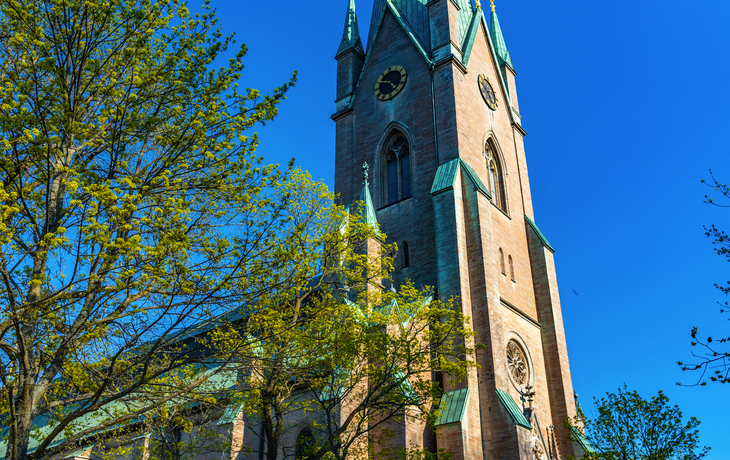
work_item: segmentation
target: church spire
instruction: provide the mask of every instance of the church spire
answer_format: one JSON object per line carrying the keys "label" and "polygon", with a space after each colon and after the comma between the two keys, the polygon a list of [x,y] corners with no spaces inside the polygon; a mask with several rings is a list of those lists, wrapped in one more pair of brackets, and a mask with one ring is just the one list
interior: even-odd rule
{"label": "church spire", "polygon": [[378,235],[379,233],[379,228],[371,195],[369,191],[369,184],[368,180],[369,174],[369,165],[365,162],[363,165],[363,187],[359,201],[361,202],[358,210],[364,221],[375,228]]}
{"label": "church spire", "polygon": [[501,63],[505,63],[514,69],[509,52],[507,49],[506,45],[497,16],[495,9],[494,0],[491,0],[491,18],[490,33],[492,42],[495,49],[495,52]]}
{"label": "church spire", "polygon": [[364,55],[364,52],[360,36],[355,7],[355,0],[348,0],[348,5],[344,29],[342,40],[338,49],[337,54],[338,55],[350,49],[352,49],[357,52]]}

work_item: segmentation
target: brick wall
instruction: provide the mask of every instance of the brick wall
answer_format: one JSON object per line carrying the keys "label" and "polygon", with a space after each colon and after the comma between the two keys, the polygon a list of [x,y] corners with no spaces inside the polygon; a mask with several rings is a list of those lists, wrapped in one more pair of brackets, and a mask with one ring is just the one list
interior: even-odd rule
{"label": "brick wall", "polygon": [[[418,285],[436,286],[442,299],[457,295],[483,349],[477,353],[478,368],[463,382],[445,383],[445,390],[470,386],[470,402],[463,422],[442,427],[437,435],[438,447],[446,447],[455,458],[488,458],[499,459],[532,458],[533,435],[547,445],[549,426],[555,425],[561,459],[573,451],[563,434],[562,420],[575,412],[552,253],[536,243],[523,216],[534,218],[522,132],[510,110],[510,91],[516,112],[516,82],[512,71],[505,68],[507,90],[501,83],[500,67],[490,49],[487,29],[481,23],[467,69],[459,64],[460,40],[456,23],[457,5],[449,0],[430,1],[432,53],[438,61],[432,70],[388,11],[367,59],[352,111],[337,118],[337,142],[335,188],[344,204],[360,196],[362,162],[371,164],[372,193],[380,226],[391,242],[409,241],[410,267],[401,269],[402,259],[396,258],[395,282],[411,279]],[[435,196],[429,194],[438,166],[458,157],[470,165],[485,184],[489,184],[485,148],[488,138],[495,143],[503,170],[507,205],[504,211],[497,207],[461,172],[453,189]],[[520,405],[521,391],[510,379],[505,351],[510,339],[518,340],[530,358],[531,382],[535,390],[533,432],[517,427],[496,397],[496,388],[509,392]],[[384,143],[394,128],[405,134],[411,146],[413,197],[390,205],[385,204]],[[404,66],[409,78],[401,93],[389,101],[379,101],[372,92],[380,72],[393,65]],[[480,73],[486,75],[497,93],[499,106],[493,111],[484,103],[477,84]],[[502,275],[498,260],[499,248],[514,262],[514,281],[508,268]],[[434,101],[436,109],[434,130],[433,108]]]}

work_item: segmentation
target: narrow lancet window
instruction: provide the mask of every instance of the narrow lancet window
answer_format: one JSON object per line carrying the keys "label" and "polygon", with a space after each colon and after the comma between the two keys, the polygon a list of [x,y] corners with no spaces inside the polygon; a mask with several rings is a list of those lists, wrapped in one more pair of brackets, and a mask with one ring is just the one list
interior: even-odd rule
{"label": "narrow lancet window", "polygon": [[500,209],[505,212],[507,212],[506,204],[505,185],[501,162],[496,149],[491,140],[486,143],[485,152],[487,162],[489,178],[489,188],[494,204]]}
{"label": "narrow lancet window", "polygon": [[405,268],[409,267],[410,263],[409,247],[407,242],[405,241],[404,240],[402,249],[403,255],[403,268]]}
{"label": "narrow lancet window", "polygon": [[502,249],[502,248],[499,248],[500,268],[501,273],[506,276],[505,265],[504,253]]}
{"label": "narrow lancet window", "polygon": [[510,273],[510,277],[511,281],[515,282],[515,274],[513,260],[510,254],[508,257],[508,261]]}
{"label": "narrow lancet window", "polygon": [[386,160],[385,165],[386,170],[385,175],[387,179],[385,194],[387,204],[391,204],[403,199],[410,197],[412,193],[411,180],[410,150],[406,138],[400,133],[395,133],[391,138],[385,153]]}

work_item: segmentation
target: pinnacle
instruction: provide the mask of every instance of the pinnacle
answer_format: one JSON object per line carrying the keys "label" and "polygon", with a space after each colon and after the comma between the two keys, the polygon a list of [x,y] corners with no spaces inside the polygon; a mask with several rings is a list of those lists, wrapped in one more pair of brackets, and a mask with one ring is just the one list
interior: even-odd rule
{"label": "pinnacle", "polygon": [[369,176],[369,166],[366,162],[363,166],[363,188],[360,197],[360,207],[359,211],[366,223],[371,225],[378,229],[378,224],[377,220],[371,195],[369,191],[368,174]]}
{"label": "pinnacle", "polygon": [[514,69],[509,51],[507,49],[506,45],[495,9],[493,0],[492,0],[491,5],[492,8],[491,17],[490,33],[492,42],[497,56],[501,62],[505,63]]}
{"label": "pinnacle", "polygon": [[348,0],[348,6],[342,40],[338,49],[337,54],[338,55],[348,50],[352,49],[360,54],[364,54],[364,52],[360,36],[355,6],[355,0]]}

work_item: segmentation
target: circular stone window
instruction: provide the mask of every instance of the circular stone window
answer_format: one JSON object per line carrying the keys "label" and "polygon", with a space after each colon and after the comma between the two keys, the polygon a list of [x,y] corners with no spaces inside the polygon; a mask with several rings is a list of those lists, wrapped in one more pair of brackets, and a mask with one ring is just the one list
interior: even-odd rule
{"label": "circular stone window", "polygon": [[520,345],[514,340],[510,340],[507,346],[506,355],[507,353],[507,360],[510,377],[516,386],[521,387],[528,386],[530,379],[530,375],[529,365],[524,351]]}

